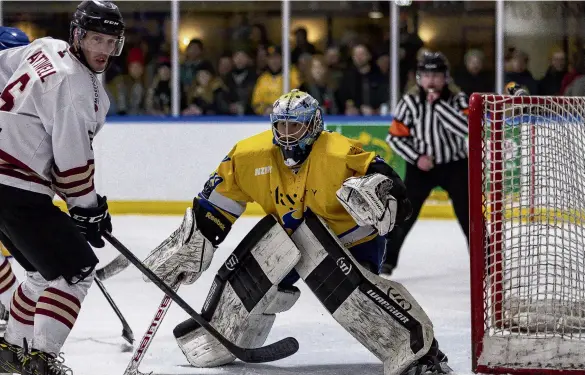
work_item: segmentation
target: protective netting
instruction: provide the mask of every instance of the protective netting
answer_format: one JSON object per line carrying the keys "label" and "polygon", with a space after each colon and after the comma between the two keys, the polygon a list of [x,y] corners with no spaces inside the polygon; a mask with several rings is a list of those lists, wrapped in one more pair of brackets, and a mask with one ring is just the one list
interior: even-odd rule
{"label": "protective netting", "polygon": [[483,207],[486,224],[485,233],[484,330],[483,351],[477,363],[489,366],[560,369],[585,369],[585,98],[521,97],[494,96],[486,95],[484,99],[482,137],[483,161]]}

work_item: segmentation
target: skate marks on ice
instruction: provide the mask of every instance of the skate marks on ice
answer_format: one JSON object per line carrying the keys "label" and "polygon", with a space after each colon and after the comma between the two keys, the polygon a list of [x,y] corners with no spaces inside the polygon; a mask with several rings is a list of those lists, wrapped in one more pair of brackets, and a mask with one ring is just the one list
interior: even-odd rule
{"label": "skate marks on ice", "polygon": [[[374,363],[329,364],[322,364],[284,367],[268,364],[249,364],[237,362],[223,367],[204,369],[196,368],[192,368],[193,372],[182,372],[190,366],[178,366],[182,368],[181,374],[188,375],[357,375],[383,375],[383,365]],[[170,372],[153,372],[153,375],[177,375]]]}

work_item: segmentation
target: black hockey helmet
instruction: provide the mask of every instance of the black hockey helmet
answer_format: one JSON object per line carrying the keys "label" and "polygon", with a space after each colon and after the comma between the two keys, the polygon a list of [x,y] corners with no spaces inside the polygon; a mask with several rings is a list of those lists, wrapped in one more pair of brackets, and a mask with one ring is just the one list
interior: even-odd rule
{"label": "black hockey helmet", "polygon": [[422,57],[418,60],[417,65],[417,69],[416,73],[417,83],[420,78],[420,73],[425,72],[433,72],[444,73],[446,78],[450,77],[449,76],[449,65],[446,57],[440,52],[425,52]]}
{"label": "black hockey helmet", "polygon": [[[84,38],[87,31],[93,31],[99,33],[118,37],[113,50],[109,56],[119,56],[122,51],[124,43],[124,35],[125,25],[121,13],[116,5],[112,1],[85,0],[79,4],[73,16],[70,27],[70,44],[73,46],[73,50],[77,57],[91,70],[95,72],[88,64],[83,54],[79,45],[75,45],[75,37],[77,32],[77,40],[81,41]],[[111,59],[109,59],[106,68],[110,65]]]}

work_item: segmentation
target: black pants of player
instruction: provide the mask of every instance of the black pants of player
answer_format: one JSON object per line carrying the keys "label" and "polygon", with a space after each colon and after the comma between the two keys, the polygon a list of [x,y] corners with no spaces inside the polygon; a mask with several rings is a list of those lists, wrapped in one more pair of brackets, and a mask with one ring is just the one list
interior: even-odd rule
{"label": "black pants of player", "polygon": [[405,222],[390,233],[388,237],[387,245],[386,264],[392,268],[396,267],[403,242],[418,218],[423,204],[430,194],[433,189],[438,186],[447,191],[452,202],[454,211],[458,221],[469,243],[469,213],[468,190],[468,159],[465,159],[445,164],[437,165],[434,168],[427,172],[421,170],[416,166],[408,163],[406,168],[405,183],[407,190],[407,194],[411,202],[413,211],[412,216]]}
{"label": "black pants of player", "polygon": [[36,193],[0,184],[0,240],[19,264],[27,271],[33,272],[38,271],[48,282],[62,276],[70,283],[76,282],[90,274],[97,264],[98,259],[84,237],[79,231],[70,217],[53,204],[51,199],[48,195]]}

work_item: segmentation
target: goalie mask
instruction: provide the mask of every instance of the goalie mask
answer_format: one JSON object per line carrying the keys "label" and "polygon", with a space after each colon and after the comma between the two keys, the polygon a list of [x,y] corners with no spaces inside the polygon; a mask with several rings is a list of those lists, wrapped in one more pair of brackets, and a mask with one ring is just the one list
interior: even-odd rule
{"label": "goalie mask", "polygon": [[286,167],[293,168],[298,166],[304,162],[310,153],[311,147],[323,130],[324,126],[320,107],[318,101],[308,94],[294,88],[291,92],[281,96],[273,105],[273,111],[270,116],[272,125],[273,136],[273,140],[281,149]]}
{"label": "goalie mask", "polygon": [[70,25],[70,38],[71,50],[80,61],[94,73],[102,73],[110,66],[112,57],[121,55],[124,43],[124,33],[125,27],[122,16],[118,8],[114,3],[107,1],[90,0],[88,1],[83,1],[77,8]]}

